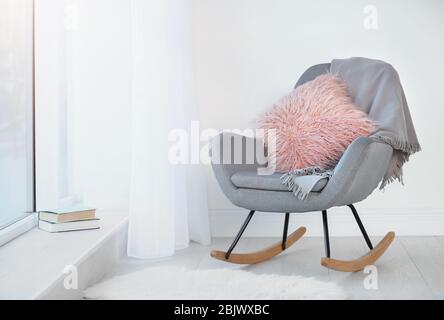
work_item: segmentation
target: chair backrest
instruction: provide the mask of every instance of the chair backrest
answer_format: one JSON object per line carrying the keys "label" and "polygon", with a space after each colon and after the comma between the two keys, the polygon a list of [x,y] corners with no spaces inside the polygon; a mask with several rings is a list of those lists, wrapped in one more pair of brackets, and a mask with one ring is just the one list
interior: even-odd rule
{"label": "chair backrest", "polygon": [[299,79],[296,85],[294,86],[296,87],[314,79],[318,76],[329,72],[330,71],[331,63],[324,63],[322,64],[318,64],[311,67],[306,70]]}

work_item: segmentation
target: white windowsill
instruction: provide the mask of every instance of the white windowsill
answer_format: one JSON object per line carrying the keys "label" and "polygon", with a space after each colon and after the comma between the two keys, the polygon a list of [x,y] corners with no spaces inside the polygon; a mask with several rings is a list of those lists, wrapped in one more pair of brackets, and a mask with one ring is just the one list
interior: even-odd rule
{"label": "white windowsill", "polygon": [[32,299],[39,298],[64,276],[63,271],[68,264],[78,266],[100,247],[118,230],[127,223],[127,212],[120,212],[110,211],[97,213],[101,219],[101,229],[95,230],[51,234],[35,228],[23,234],[0,248],[0,299]]}

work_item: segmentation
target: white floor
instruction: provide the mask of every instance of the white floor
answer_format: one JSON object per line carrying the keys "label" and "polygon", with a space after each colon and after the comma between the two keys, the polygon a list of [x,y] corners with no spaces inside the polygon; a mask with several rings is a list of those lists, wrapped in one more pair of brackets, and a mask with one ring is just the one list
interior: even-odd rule
{"label": "white floor", "polygon": [[[231,239],[221,238],[214,239],[211,247],[206,247],[195,244],[186,249],[180,251],[173,257],[155,261],[148,261],[126,258],[107,276],[130,273],[151,266],[182,266],[193,269],[228,268],[240,268],[257,273],[273,273],[289,275],[301,275],[337,283],[349,293],[352,299],[444,299],[444,237],[398,237],[382,258],[377,262],[378,282],[378,290],[369,290],[364,288],[364,279],[369,274],[359,273],[342,273],[326,269],[320,265],[320,259],[324,253],[323,238],[303,238],[286,252],[270,261],[251,266],[241,266],[228,264],[213,259],[208,255],[212,248],[225,249],[229,246]],[[348,237],[331,238],[331,244],[332,256],[338,258],[355,258],[365,253],[367,248],[362,238]],[[240,241],[236,251],[250,251],[262,248],[279,240],[270,238],[245,238]],[[372,243],[376,244],[379,238],[374,238]]]}

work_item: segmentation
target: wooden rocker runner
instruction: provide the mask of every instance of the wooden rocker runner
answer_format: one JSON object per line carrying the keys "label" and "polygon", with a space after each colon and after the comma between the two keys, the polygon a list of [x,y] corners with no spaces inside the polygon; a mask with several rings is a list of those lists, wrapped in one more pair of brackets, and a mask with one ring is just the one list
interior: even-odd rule
{"label": "wooden rocker runner", "polygon": [[[288,226],[290,213],[322,212],[326,257],[322,258],[321,263],[325,267],[339,271],[355,272],[375,263],[386,251],[395,237],[395,233],[389,232],[374,248],[353,204],[362,201],[370,195],[382,179],[392,157],[393,149],[389,144],[366,137],[361,137],[352,142],[346,150],[337,165],[331,178],[325,178],[319,181],[305,200],[301,200],[294,196],[280,181],[282,174],[276,173],[269,175],[258,175],[258,169],[264,167],[256,157],[258,153],[256,149],[262,145],[254,139],[231,133],[223,133],[211,141],[211,147],[212,167],[220,187],[229,200],[237,206],[251,211],[228,251],[212,251],[211,256],[222,261],[239,264],[253,264],[262,262],[270,259],[284,251],[302,237],[306,230],[303,226],[287,237]],[[339,206],[348,206],[351,210],[365,241],[370,249],[368,253],[355,260],[346,261],[331,258],[329,234],[327,216],[327,209]],[[232,253],[235,247],[256,211],[264,212],[285,213],[283,238],[280,242],[260,251],[249,253]],[[311,67],[302,76],[298,82],[297,86],[313,79],[329,70],[329,63]],[[255,153],[253,157],[249,156],[251,152]]]}
{"label": "wooden rocker runner", "polygon": [[289,218],[289,214],[286,214],[283,239],[282,241],[262,250],[256,252],[244,254],[240,254],[232,253],[233,250],[243,233],[246,227],[254,213],[254,211],[251,211],[247,219],[242,227],[233,243],[227,252],[219,251],[215,250],[211,252],[211,256],[217,259],[237,264],[254,264],[262,262],[270,259],[279,254],[291,246],[301,238],[306,232],[306,228],[302,227],[298,229],[294,232],[287,238],[287,234]]}
{"label": "wooden rocker runner", "polygon": [[[250,253],[231,253],[234,249],[255,212],[251,211],[234,241],[227,252],[215,250],[211,251],[211,256],[216,259],[227,262],[237,264],[255,264],[269,260],[281,253],[298,241],[306,232],[306,227],[301,227],[287,237],[289,218],[289,213],[286,213],[284,227],[283,237],[282,241],[262,250]],[[357,272],[372,264],[383,255],[395,237],[394,232],[390,232],[380,241],[376,247],[373,246],[361,221],[354,206],[349,205],[358,224],[364,238],[370,250],[368,253],[357,259],[353,260],[339,260],[330,258],[330,246],[328,230],[327,215],[326,211],[322,211],[324,230],[326,257],[321,259],[321,264],[326,267],[337,271],[350,272]]]}

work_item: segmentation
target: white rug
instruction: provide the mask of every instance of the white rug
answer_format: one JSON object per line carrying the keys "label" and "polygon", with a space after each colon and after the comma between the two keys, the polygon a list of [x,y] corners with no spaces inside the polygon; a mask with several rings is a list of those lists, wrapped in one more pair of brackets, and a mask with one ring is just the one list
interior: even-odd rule
{"label": "white rug", "polygon": [[83,296],[88,299],[159,300],[251,300],[256,299],[260,300],[267,299],[273,300],[280,299],[284,300],[293,299],[346,299],[347,296],[344,291],[334,284],[300,276],[289,276],[256,274],[239,270],[220,269],[202,270],[190,270],[174,267],[156,267],[145,269],[129,274],[112,278],[96,285],[86,290]]}

